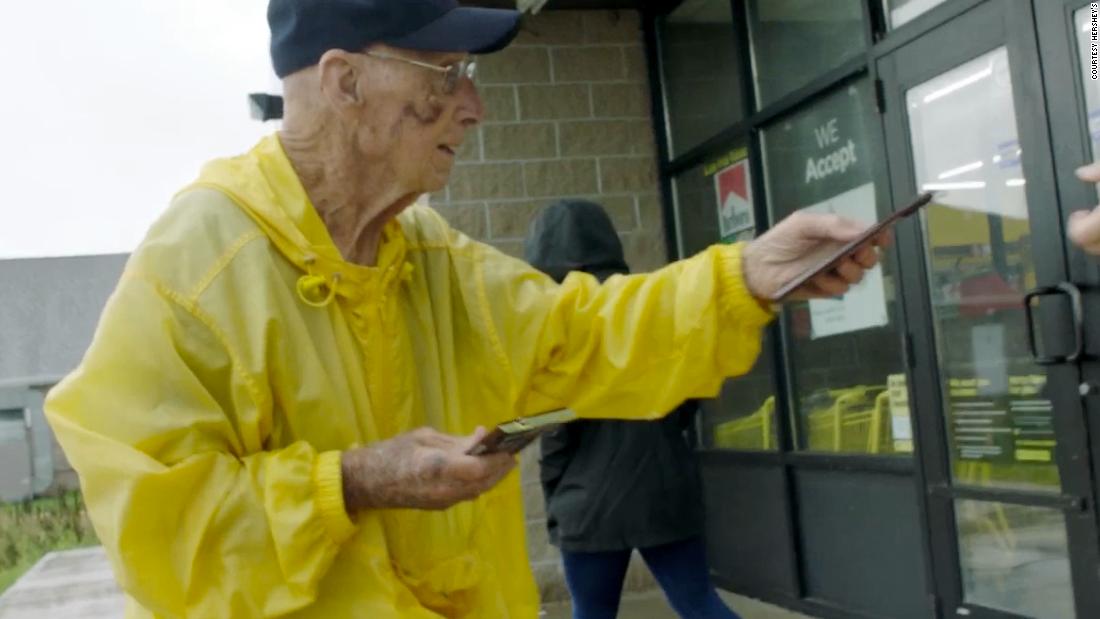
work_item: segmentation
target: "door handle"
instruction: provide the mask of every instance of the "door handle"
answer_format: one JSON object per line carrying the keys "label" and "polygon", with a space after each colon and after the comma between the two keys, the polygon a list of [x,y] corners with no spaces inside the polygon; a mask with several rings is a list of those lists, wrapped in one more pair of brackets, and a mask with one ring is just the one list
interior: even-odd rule
{"label": "door handle", "polygon": [[[1075,363],[1083,357],[1084,351],[1084,323],[1082,299],[1080,289],[1074,284],[1067,282],[1062,282],[1052,286],[1038,287],[1027,293],[1024,298],[1025,317],[1030,351],[1035,363],[1042,365],[1051,365],[1065,363]],[[1069,298],[1071,309],[1071,324],[1074,334],[1074,349],[1069,355],[1040,355],[1037,347],[1032,300],[1051,295],[1064,295]]]}
{"label": "door handle", "polygon": [[[1034,498],[1034,493],[1027,491],[1021,491],[993,488],[983,488],[959,487],[952,484],[940,482],[928,484],[926,492],[930,496],[941,500],[954,501],[961,499],[969,499],[983,501],[993,501],[1007,503],[1022,503]],[[1084,512],[1090,510],[1091,506],[1087,497],[1063,493],[1047,497],[1050,501],[1049,505],[1065,512]]]}

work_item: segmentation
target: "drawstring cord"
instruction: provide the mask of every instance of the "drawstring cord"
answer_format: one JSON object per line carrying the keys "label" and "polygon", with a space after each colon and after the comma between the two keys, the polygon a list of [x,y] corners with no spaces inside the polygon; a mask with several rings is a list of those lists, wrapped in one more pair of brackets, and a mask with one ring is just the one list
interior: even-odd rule
{"label": "drawstring cord", "polygon": [[415,268],[413,264],[409,262],[404,262],[402,266],[401,273],[401,280],[406,283],[412,280],[412,278]]}
{"label": "drawstring cord", "polygon": [[[323,308],[331,304],[335,299],[338,285],[341,280],[341,275],[338,271],[332,275],[331,282],[322,275],[316,274],[313,269],[317,259],[311,255],[302,260],[308,273],[298,279],[296,285],[298,295],[302,302],[312,307]],[[406,283],[411,281],[415,269],[414,265],[405,261],[401,266],[398,275],[401,281]],[[322,288],[327,288],[327,292],[322,297]]]}
{"label": "drawstring cord", "polygon": [[[331,283],[322,275],[314,274],[313,267],[316,261],[314,256],[308,256],[303,260],[308,273],[299,278],[296,286],[298,295],[302,302],[312,307],[319,308],[327,307],[334,301],[341,274],[337,273],[333,274]],[[324,286],[329,289],[325,296],[321,297],[321,290]]]}

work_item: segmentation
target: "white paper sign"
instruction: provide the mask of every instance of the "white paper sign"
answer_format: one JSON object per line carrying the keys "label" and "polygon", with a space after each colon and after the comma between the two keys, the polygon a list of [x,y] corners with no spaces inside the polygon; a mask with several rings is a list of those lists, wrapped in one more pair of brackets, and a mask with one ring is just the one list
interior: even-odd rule
{"label": "white paper sign", "polygon": [[912,452],[912,444],[913,436],[910,415],[906,374],[888,374],[887,385],[891,419],[891,429],[894,448],[894,452],[903,453]]}
{"label": "white paper sign", "polygon": [[[888,325],[885,289],[881,266],[867,272],[861,283],[849,289],[848,293],[839,298],[811,300],[809,304],[811,319],[811,338],[814,339]],[[816,213],[832,213],[867,224],[873,224],[877,219],[873,182],[861,186],[804,209]]]}

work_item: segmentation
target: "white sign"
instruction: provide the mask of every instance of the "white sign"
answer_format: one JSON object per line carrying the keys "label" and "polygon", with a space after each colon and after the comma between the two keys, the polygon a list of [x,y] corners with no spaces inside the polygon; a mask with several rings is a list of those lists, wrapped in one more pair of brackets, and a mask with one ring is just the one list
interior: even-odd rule
{"label": "white sign", "polygon": [[971,352],[974,372],[977,378],[987,381],[988,386],[981,391],[985,393],[1006,393],[1008,389],[1008,356],[1005,342],[1006,338],[1005,327],[1004,323],[993,323],[982,325],[975,325],[970,328],[971,342]]}
{"label": "white sign", "polygon": [[887,386],[890,409],[892,438],[895,452],[902,453],[912,452],[913,446],[912,442],[913,436],[911,424],[906,374],[892,374],[887,376]]}
{"label": "white sign", "polygon": [[[809,304],[811,319],[811,338],[814,339],[888,325],[885,289],[881,266],[865,273],[864,279],[858,285],[851,287],[845,295],[830,299],[811,300]],[[833,213],[866,224],[873,224],[877,219],[873,182],[861,186],[804,209],[816,213]]]}
{"label": "white sign", "polygon": [[739,237],[741,233],[754,230],[755,225],[749,164],[747,159],[742,159],[714,174],[714,180],[719,209],[719,226],[721,239],[728,242]]}

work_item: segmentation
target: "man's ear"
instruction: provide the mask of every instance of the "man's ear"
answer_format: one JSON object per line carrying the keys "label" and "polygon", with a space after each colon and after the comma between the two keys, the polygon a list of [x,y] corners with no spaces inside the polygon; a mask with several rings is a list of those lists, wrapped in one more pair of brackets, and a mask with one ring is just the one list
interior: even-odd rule
{"label": "man's ear", "polygon": [[359,106],[361,102],[361,96],[358,86],[358,82],[361,76],[361,68],[354,56],[346,51],[333,49],[325,52],[318,63],[321,91],[326,99],[337,111]]}

